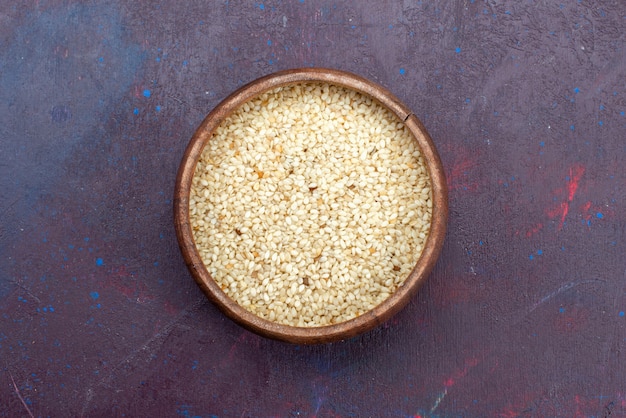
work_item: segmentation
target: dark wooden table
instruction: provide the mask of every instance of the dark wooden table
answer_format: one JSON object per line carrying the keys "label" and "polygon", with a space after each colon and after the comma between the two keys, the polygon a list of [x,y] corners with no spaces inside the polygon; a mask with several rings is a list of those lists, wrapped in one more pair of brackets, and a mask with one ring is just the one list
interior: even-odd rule
{"label": "dark wooden table", "polygon": [[[368,417],[626,416],[626,259],[625,255],[626,107],[626,3],[619,1],[460,0],[456,1],[290,1],[78,2],[45,0],[2,2],[0,14],[0,416]],[[360,74],[389,88],[421,118],[437,144],[448,175],[451,211],[445,248],[431,277],[409,306],[385,325],[358,338],[326,345],[298,346],[265,339],[236,326],[207,301],[184,266],[173,230],[172,199],[176,170],[195,127],[216,104],[238,86],[276,70],[306,66],[332,67]]]}

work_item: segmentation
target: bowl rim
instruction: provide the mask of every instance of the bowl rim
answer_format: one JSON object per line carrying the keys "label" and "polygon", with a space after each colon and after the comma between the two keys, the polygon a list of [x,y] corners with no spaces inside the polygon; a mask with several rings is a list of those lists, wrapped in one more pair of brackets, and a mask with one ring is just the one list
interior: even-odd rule
{"label": "bowl rim", "polygon": [[[301,344],[324,343],[347,339],[377,327],[401,310],[416,293],[423,284],[434,267],[442,249],[446,231],[448,212],[448,191],[443,165],[432,139],[421,122],[397,97],[384,87],[358,75],[341,70],[325,68],[298,68],[273,73],[259,78],[237,89],[223,100],[208,114],[197,128],[187,146],[178,170],[174,194],[174,221],[178,243],[185,262],[194,279],[211,301],[227,316],[243,327],[265,337]],[[390,297],[371,310],[353,319],[335,324],[317,327],[300,327],[281,324],[264,319],[243,308],[227,295],[213,279],[202,261],[194,241],[189,214],[189,198],[195,169],[205,145],[221,122],[245,102],[269,90],[279,87],[308,82],[328,83],[354,90],[374,98],[398,116],[405,124],[416,140],[424,158],[431,182],[432,198],[432,214],[429,235],[419,258],[409,275]]]}

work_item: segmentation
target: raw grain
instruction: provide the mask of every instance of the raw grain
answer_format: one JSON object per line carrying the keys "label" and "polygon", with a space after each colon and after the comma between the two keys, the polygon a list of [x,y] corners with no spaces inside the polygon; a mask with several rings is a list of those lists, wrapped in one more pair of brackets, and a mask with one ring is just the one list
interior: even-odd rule
{"label": "raw grain", "polygon": [[415,140],[399,118],[372,98],[349,89],[323,83],[309,83],[277,88],[248,102],[223,121],[205,147],[195,170],[190,196],[190,218],[196,246],[209,272],[225,293],[241,306],[260,317],[283,324],[301,327],[313,327],[339,323],[361,315],[383,302],[404,282],[420,256],[429,233],[432,213],[431,184],[426,165]]}

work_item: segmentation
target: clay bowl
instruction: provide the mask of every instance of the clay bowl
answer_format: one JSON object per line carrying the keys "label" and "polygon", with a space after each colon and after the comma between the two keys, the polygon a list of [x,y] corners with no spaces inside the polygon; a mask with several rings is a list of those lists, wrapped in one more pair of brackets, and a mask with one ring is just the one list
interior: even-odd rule
{"label": "clay bowl", "polygon": [[[433,268],[441,251],[445,235],[448,211],[448,194],[443,167],[435,147],[428,133],[417,117],[388,90],[368,80],[350,73],[331,69],[305,68],[278,72],[258,79],[240,88],[215,107],[202,122],[189,142],[178,172],[174,201],[175,226],[179,245],[186,263],[193,277],[211,301],[218,306],[223,313],[242,326],[262,336],[300,344],[323,343],[346,339],[368,331],[383,323],[405,306],[422,285]],[[420,258],[403,284],[386,300],[371,310],[353,319],[338,324],[316,327],[301,327],[289,326],[263,319],[246,310],[225,294],[207,270],[197,250],[190,224],[189,207],[189,197],[196,164],[201,155],[204,146],[210,139],[214,131],[225,118],[247,101],[269,90],[279,87],[304,82],[323,82],[351,89],[374,98],[393,112],[405,123],[420,147],[431,179],[433,210],[429,235]]]}

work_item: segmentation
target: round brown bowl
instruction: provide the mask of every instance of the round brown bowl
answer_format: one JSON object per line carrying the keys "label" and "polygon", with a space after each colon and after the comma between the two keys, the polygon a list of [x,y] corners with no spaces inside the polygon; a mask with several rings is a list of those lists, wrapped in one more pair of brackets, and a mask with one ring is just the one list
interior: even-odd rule
{"label": "round brown bowl", "polygon": [[[193,277],[211,301],[217,305],[227,316],[244,327],[263,336],[294,343],[322,343],[346,339],[370,330],[384,322],[404,307],[422,285],[433,268],[441,251],[446,230],[448,210],[448,192],[442,163],[430,136],[418,118],[388,90],[362,77],[342,71],[318,68],[305,68],[278,72],[258,79],[240,88],[225,99],[212,110],[199,126],[187,147],[178,172],[174,200],[175,227],[179,244],[185,261]],[[211,276],[203,262],[196,247],[190,223],[189,208],[189,196],[196,166],[205,145],[222,121],[245,102],[269,90],[279,87],[304,82],[323,82],[354,90],[376,99],[399,117],[405,123],[417,142],[423,154],[431,180],[433,210],[429,235],[420,258],[403,284],[385,301],[373,309],[351,320],[331,325],[316,327],[298,327],[285,325],[260,318],[242,307],[224,293]]]}

